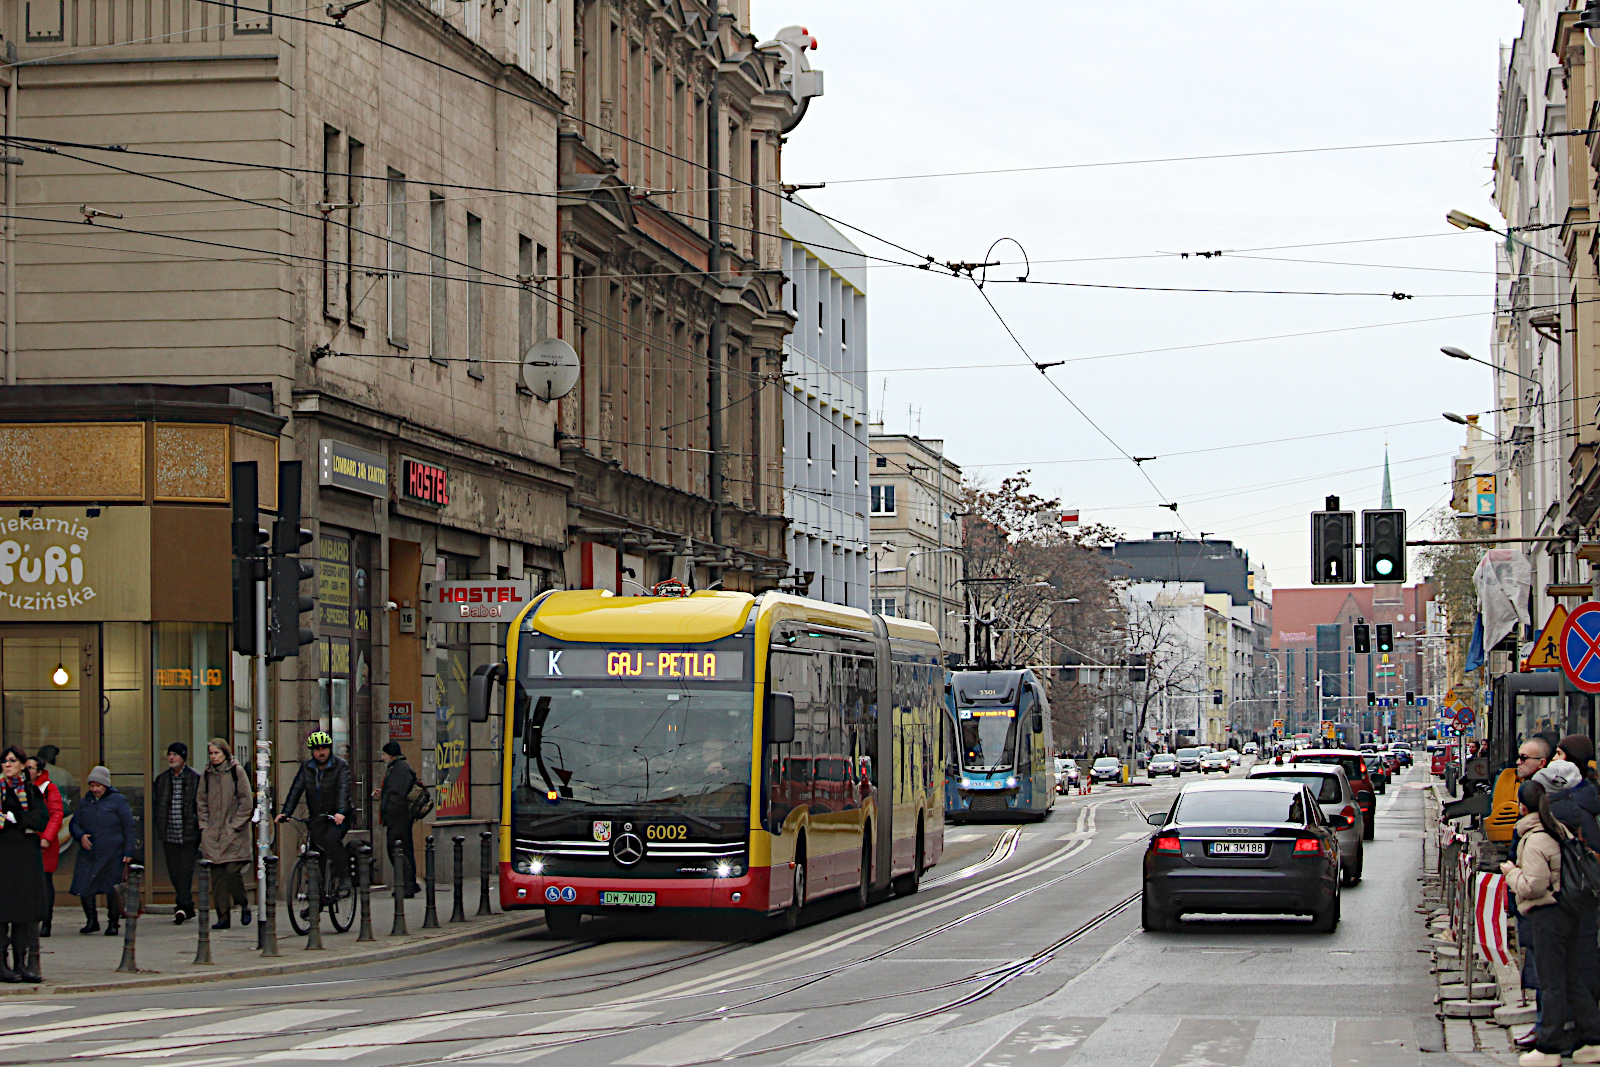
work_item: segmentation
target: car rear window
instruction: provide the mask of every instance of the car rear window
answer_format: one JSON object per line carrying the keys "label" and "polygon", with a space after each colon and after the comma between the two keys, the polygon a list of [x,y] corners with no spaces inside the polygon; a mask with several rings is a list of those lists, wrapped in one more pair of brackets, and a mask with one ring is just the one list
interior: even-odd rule
{"label": "car rear window", "polygon": [[1196,748],[1180,748],[1175,755],[1180,758],[1198,758],[1200,751]]}
{"label": "car rear window", "polygon": [[1296,763],[1315,763],[1342,766],[1348,777],[1353,780],[1366,777],[1364,761],[1358,757],[1351,756],[1317,755],[1309,756],[1299,755],[1294,758]]}
{"label": "car rear window", "polygon": [[1181,794],[1172,820],[1181,823],[1304,823],[1304,811],[1300,792],[1291,793],[1283,791],[1242,787],[1237,789],[1217,790],[1199,790]]}
{"label": "car rear window", "polygon": [[1275,773],[1266,775],[1253,776],[1277,781],[1288,781],[1307,786],[1313,793],[1319,804],[1333,804],[1341,801],[1341,790],[1337,778],[1326,774],[1310,774],[1300,775]]}

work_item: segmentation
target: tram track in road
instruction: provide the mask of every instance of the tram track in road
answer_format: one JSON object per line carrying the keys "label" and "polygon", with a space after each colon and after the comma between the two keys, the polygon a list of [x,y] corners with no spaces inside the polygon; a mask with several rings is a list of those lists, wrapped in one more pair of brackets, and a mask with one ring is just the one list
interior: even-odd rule
{"label": "tram track in road", "polygon": [[[1043,882],[966,912],[933,928],[903,939],[893,945],[837,965],[798,975],[789,975],[764,981],[728,983],[728,979],[736,976],[749,978],[786,962],[800,962],[846,946],[865,937],[881,933],[887,928],[909,922],[1016,883],[1020,880],[1045,872],[1081,853],[1092,844],[1094,813],[1092,809],[1116,801],[1106,800],[1080,810],[1077,825],[1081,828],[1065,848],[1058,849],[998,878],[967,886],[934,900],[919,901],[897,914],[886,916],[886,922],[872,922],[835,933],[819,942],[798,946],[775,957],[749,964],[695,983],[703,987],[692,990],[679,986],[648,995],[601,1002],[593,1008],[613,1009],[644,1004],[694,1000],[713,995],[726,995],[762,991],[760,995],[738,1003],[694,1013],[669,1021],[636,1025],[603,1032],[592,1030],[579,1040],[592,1040],[665,1026],[704,1022],[736,1015],[746,1016],[764,1014],[743,1009],[791,995],[836,975],[870,964],[968,923],[975,919],[1016,902],[1102,864],[1134,847],[1129,844],[1049,878]],[[672,970],[705,962],[781,935],[727,943],[689,953],[678,954],[663,960],[649,960],[634,964],[578,974],[538,979],[543,988],[555,983],[563,984],[633,971],[647,972],[631,975],[623,980],[559,992],[546,992],[542,987],[540,1001],[562,1000],[593,995],[649,979]],[[464,983],[593,949],[607,942],[587,941],[530,956],[504,957],[489,962],[495,966],[479,969],[477,973],[453,976],[353,998],[347,996],[310,998],[296,1003],[314,1004],[355,999],[373,999],[411,995],[421,990]],[[1022,839],[1022,827],[1012,827],[1002,834],[985,858],[940,880],[940,886],[976,876],[1015,857]],[[997,988],[1016,976],[1009,965],[998,970],[991,969],[932,986],[867,998],[873,1000],[920,995],[983,981]],[[374,1024],[371,1018],[357,1022],[310,1028],[298,1032],[297,1036],[329,1035]],[[512,1013],[506,1018],[531,1017],[566,1014],[574,1009],[565,1007]],[[526,997],[473,1005],[472,1011],[526,1004]],[[439,1011],[405,1015],[407,1020],[455,1015],[464,1009],[444,1009]],[[529,1046],[524,1051],[560,1047],[548,1039],[559,1035],[555,1032],[540,1035],[543,1040]],[[274,1006],[283,1001],[271,1001],[230,1005],[227,1010]],[[204,1048],[215,1049],[218,1045],[232,1043],[229,1039],[210,1038],[203,1043]],[[526,984],[518,981],[515,986],[493,985],[485,990],[513,988]],[[202,1043],[191,1046],[164,1046],[178,1053],[185,1047],[200,1048]],[[1087,927],[1068,935],[1069,939],[1087,933]],[[461,1040],[440,1038],[439,1044],[453,1044]],[[416,1065],[439,1062],[435,1058],[416,1061]],[[438,969],[432,967],[425,972],[412,972],[438,975]],[[258,1040],[258,1036],[241,1036],[240,1041]],[[716,982],[713,988],[703,988],[704,981]],[[1110,916],[1106,915],[1091,921],[1096,925]],[[412,1044],[434,1044],[431,1040]],[[847,1003],[861,1003],[860,997]],[[94,1053],[79,1053],[79,1057]],[[780,985],[788,988],[772,989]],[[819,1005],[824,1010],[830,1005]]]}

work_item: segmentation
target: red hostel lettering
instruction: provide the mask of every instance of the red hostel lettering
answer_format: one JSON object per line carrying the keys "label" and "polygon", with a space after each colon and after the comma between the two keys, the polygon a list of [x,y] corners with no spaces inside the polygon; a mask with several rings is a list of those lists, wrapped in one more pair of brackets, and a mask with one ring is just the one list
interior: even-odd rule
{"label": "red hostel lettering", "polygon": [[449,504],[447,471],[442,468],[413,460],[405,460],[405,482],[407,495],[415,499],[443,507]]}

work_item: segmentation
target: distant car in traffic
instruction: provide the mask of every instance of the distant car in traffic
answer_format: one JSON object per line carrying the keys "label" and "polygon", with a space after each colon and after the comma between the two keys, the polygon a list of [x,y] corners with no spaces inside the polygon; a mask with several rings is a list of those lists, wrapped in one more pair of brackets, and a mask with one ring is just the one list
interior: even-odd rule
{"label": "distant car in traffic", "polygon": [[1209,773],[1213,771],[1220,771],[1226,774],[1230,768],[1230,762],[1225,752],[1211,751],[1200,758],[1199,769],[1202,773]]}
{"label": "distant car in traffic", "polygon": [[1058,794],[1064,794],[1077,787],[1080,780],[1080,772],[1075,760],[1059,757],[1055,760],[1055,774],[1056,790]]}
{"label": "distant car in traffic", "polygon": [[1369,774],[1367,760],[1358,752],[1345,749],[1306,749],[1294,752],[1292,763],[1311,763],[1334,764],[1342,767],[1354,790],[1363,820],[1363,840],[1375,840],[1375,791]]}
{"label": "distant car in traffic", "polygon": [[1122,768],[1120,760],[1113,756],[1104,756],[1096,759],[1091,768],[1091,781],[1117,780],[1121,778]]}
{"label": "distant car in traffic", "polygon": [[1340,919],[1340,851],[1337,833],[1348,822],[1343,815],[1327,816],[1306,787],[1298,783],[1247,779],[1218,782],[1191,782],[1182,789],[1171,812],[1148,815],[1146,820],[1157,827],[1144,858],[1142,920],[1146,931],[1167,931],[1187,913],[1299,914],[1312,916],[1312,930],[1332,933]]}
{"label": "distant car in traffic", "polygon": [[1297,782],[1307,787],[1320,805],[1325,816],[1346,815],[1352,820],[1351,825],[1337,831],[1340,847],[1341,872],[1345,886],[1352,886],[1360,881],[1364,869],[1363,819],[1354,791],[1342,767],[1334,764],[1303,764],[1283,766],[1265,764],[1252,768],[1246,780],[1251,782],[1264,780]]}
{"label": "distant car in traffic", "polygon": [[1198,747],[1185,747],[1177,749],[1175,754],[1181,771],[1198,771],[1202,754]]}
{"label": "distant car in traffic", "polygon": [[1181,774],[1177,757],[1174,753],[1158,753],[1152,757],[1147,770],[1148,777],[1154,777],[1160,775],[1165,775],[1177,778]]}
{"label": "distant car in traffic", "polygon": [[1255,742],[1247,742],[1243,747],[1243,755],[1254,755],[1258,754],[1260,750],[1259,745]]}
{"label": "distant car in traffic", "polygon": [[1242,761],[1243,757],[1240,752],[1230,747],[1230,748],[1223,750],[1223,754],[1227,757],[1230,766],[1238,766]]}

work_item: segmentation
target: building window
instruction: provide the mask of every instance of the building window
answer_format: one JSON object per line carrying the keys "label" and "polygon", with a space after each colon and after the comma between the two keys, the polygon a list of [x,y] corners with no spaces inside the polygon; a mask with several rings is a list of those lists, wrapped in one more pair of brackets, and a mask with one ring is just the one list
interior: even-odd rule
{"label": "building window", "polygon": [[446,255],[447,220],[445,199],[439,194],[430,192],[429,198],[430,304],[430,341],[429,358],[436,362],[447,363],[449,343],[448,334],[448,300]]}
{"label": "building window", "polygon": [[403,174],[391,168],[387,172],[388,240],[386,250],[386,305],[388,318],[387,331],[390,344],[406,348],[408,335],[407,270],[408,219],[406,197],[407,187]]}
{"label": "building window", "polygon": [[887,467],[887,459],[883,456],[876,456],[874,459],[874,464],[876,468],[883,468]]}
{"label": "building window", "polygon": [[469,212],[466,217],[467,303],[467,343],[468,375],[474,379],[483,380],[485,376],[482,362],[483,356],[483,296],[482,271],[482,220]]}
{"label": "building window", "polygon": [[341,136],[337,129],[325,126],[323,133],[323,173],[321,213],[323,220],[323,287],[325,316],[336,320],[342,318],[341,304],[344,293],[344,273],[346,224],[335,215],[342,198],[341,180],[344,170],[340,161]]}
{"label": "building window", "polygon": [[[531,238],[519,234],[517,270],[521,286],[517,295],[518,331],[518,346],[516,356],[519,361],[524,358],[534,343],[534,295],[532,287],[537,283],[534,273],[534,243]],[[528,392],[519,375],[518,391]]]}
{"label": "building window", "polygon": [[873,597],[872,602],[872,613],[892,617],[896,615],[896,598],[881,598]]}
{"label": "building window", "polygon": [[346,273],[346,307],[348,324],[355,329],[364,329],[366,315],[361,312],[361,307],[375,284],[375,279],[369,280],[363,272],[365,253],[363,237],[364,222],[361,209],[364,195],[363,178],[365,159],[364,144],[349,138],[346,195],[348,207],[345,212],[347,232],[346,243],[347,268]]}
{"label": "building window", "polygon": [[891,485],[870,486],[870,513],[877,515],[892,515],[896,513],[895,500],[895,486]]}
{"label": "building window", "polygon": [[809,463],[813,458],[813,434],[809,430],[806,434],[806,457]]}
{"label": "building window", "polygon": [[838,467],[837,444],[830,445],[830,468],[834,477],[838,472]]}

